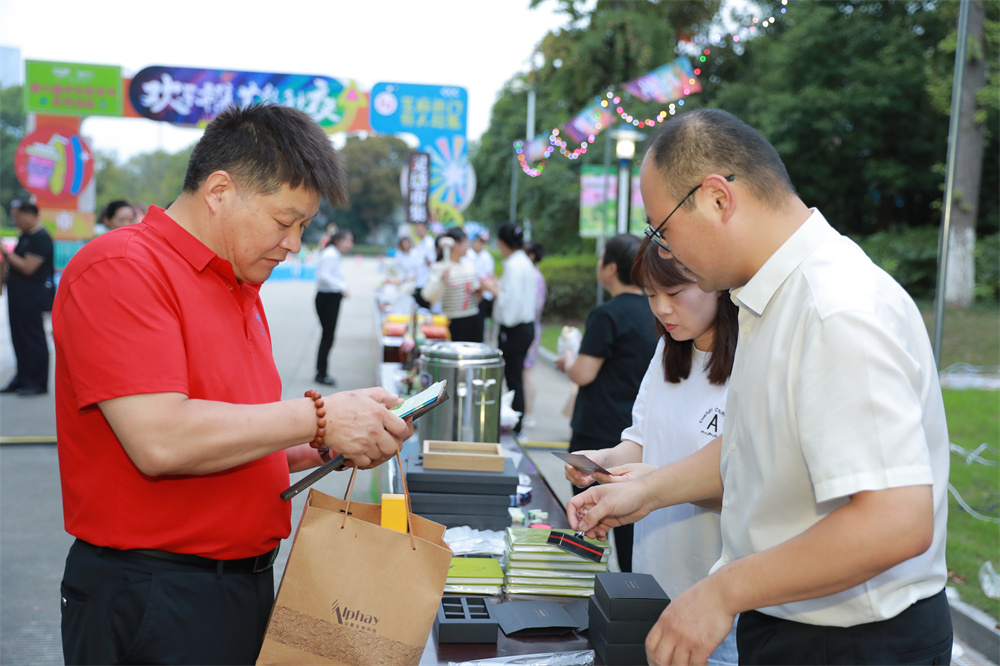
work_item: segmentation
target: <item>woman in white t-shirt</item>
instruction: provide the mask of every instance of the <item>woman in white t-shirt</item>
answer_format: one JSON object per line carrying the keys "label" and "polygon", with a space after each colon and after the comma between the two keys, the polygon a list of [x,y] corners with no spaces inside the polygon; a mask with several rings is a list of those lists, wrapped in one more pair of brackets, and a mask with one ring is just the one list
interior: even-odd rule
{"label": "woman in white t-shirt", "polygon": [[[693,454],[722,433],[728,385],[736,349],[739,313],[726,291],[702,292],[692,277],[677,261],[659,258],[657,246],[644,239],[632,268],[632,281],[645,290],[661,336],[632,408],[632,425],[621,433],[621,443],[611,449],[579,451],[613,473],[612,481],[632,479]],[[671,599],[707,575],[721,554],[720,515],[716,506],[683,504],[654,511],[634,525],[632,571],[652,574]],[[735,624],[731,632],[709,659],[710,664],[737,664]],[[567,465],[566,477],[581,488],[609,478],[583,475]]]}

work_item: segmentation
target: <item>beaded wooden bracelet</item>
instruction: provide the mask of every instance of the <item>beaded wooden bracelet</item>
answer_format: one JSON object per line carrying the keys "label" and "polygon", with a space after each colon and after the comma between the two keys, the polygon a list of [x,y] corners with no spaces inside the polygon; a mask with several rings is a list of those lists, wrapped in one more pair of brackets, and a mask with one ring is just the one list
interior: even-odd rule
{"label": "beaded wooden bracelet", "polygon": [[317,417],[317,428],[315,437],[310,443],[311,446],[319,451],[321,458],[325,461],[330,461],[329,449],[325,444],[326,427],[327,423],[325,418],[326,412],[323,399],[319,392],[313,389],[305,391],[304,396],[313,400],[315,405]]}

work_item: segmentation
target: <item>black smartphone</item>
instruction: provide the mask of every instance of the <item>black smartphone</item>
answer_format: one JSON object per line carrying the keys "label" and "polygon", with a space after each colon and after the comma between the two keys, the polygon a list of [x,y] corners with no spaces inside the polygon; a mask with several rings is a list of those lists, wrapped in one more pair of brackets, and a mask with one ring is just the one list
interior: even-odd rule
{"label": "black smartphone", "polygon": [[589,458],[580,454],[561,452],[552,452],[553,454],[578,471],[584,474],[591,475],[595,473],[601,473],[611,476],[610,472]]}

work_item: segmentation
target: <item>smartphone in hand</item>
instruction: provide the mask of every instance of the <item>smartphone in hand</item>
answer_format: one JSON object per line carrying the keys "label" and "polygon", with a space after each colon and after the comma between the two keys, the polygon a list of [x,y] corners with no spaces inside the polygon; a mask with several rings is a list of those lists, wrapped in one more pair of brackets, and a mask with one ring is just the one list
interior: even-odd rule
{"label": "smartphone in hand", "polygon": [[402,403],[390,409],[393,413],[401,418],[413,417],[417,418],[444,401],[449,397],[445,389],[447,385],[447,380],[442,380],[432,385],[419,393],[408,398]]}

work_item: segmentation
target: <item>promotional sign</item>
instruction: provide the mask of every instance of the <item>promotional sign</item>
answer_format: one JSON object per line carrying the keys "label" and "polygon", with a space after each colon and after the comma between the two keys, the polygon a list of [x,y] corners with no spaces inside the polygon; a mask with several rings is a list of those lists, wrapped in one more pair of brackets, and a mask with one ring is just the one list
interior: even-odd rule
{"label": "promotional sign", "polygon": [[407,173],[407,221],[411,223],[422,222],[426,224],[429,220],[430,155],[426,153],[412,152],[409,157],[409,167]]}
{"label": "promotional sign", "polygon": [[[53,208],[39,207],[39,219],[49,232],[54,240],[60,241],[90,238],[94,235],[95,213],[91,211],[83,211],[67,208]],[[56,267],[64,267],[71,256],[63,259],[57,256]],[[56,245],[61,248],[61,243]]]}
{"label": "promotional sign", "polygon": [[78,134],[70,134],[57,127],[41,127],[25,137],[19,144],[14,158],[15,172],[18,179],[28,191],[49,202],[62,203],[75,203],[75,197],[80,194],[93,175],[93,156],[88,146]]}
{"label": "promotional sign", "polygon": [[58,115],[91,116],[122,116],[122,90],[121,67],[115,66],[28,60],[25,64],[24,107],[25,112]]}
{"label": "promotional sign", "polygon": [[[617,199],[618,173],[616,168],[612,168],[606,172],[603,167],[594,165],[582,165],[580,183],[580,237],[587,238],[609,237],[617,234]],[[646,220],[639,187],[639,173],[636,168],[632,174],[629,222],[629,232],[641,236],[646,226]]]}
{"label": "promotional sign", "polygon": [[308,114],[328,133],[369,128],[357,126],[356,122],[367,108],[369,101],[354,82],[345,83],[326,76],[152,66],[143,69],[134,76],[129,87],[129,100],[137,112],[144,117],[181,126],[203,127],[224,109],[233,104],[244,106],[257,102],[269,102],[296,108]]}
{"label": "promotional sign", "polygon": [[373,131],[389,134],[410,133],[418,139],[420,151],[430,154],[430,205],[436,219],[441,220],[441,214],[447,214],[453,218],[470,204],[475,193],[475,176],[468,158],[468,146],[466,138],[467,106],[467,91],[462,87],[379,82],[373,87],[370,98],[369,119]]}
{"label": "promotional sign", "polygon": [[598,134],[602,131],[609,128],[616,118],[609,107],[602,105],[602,98],[598,97],[581,112],[566,124],[563,130],[574,142],[579,143],[587,140],[589,136]]}
{"label": "promotional sign", "polygon": [[656,101],[662,103],[672,102],[694,93],[701,92],[702,88],[695,76],[691,65],[687,58],[682,56],[670,63],[664,65],[624,85],[625,89],[634,96],[644,102]]}

